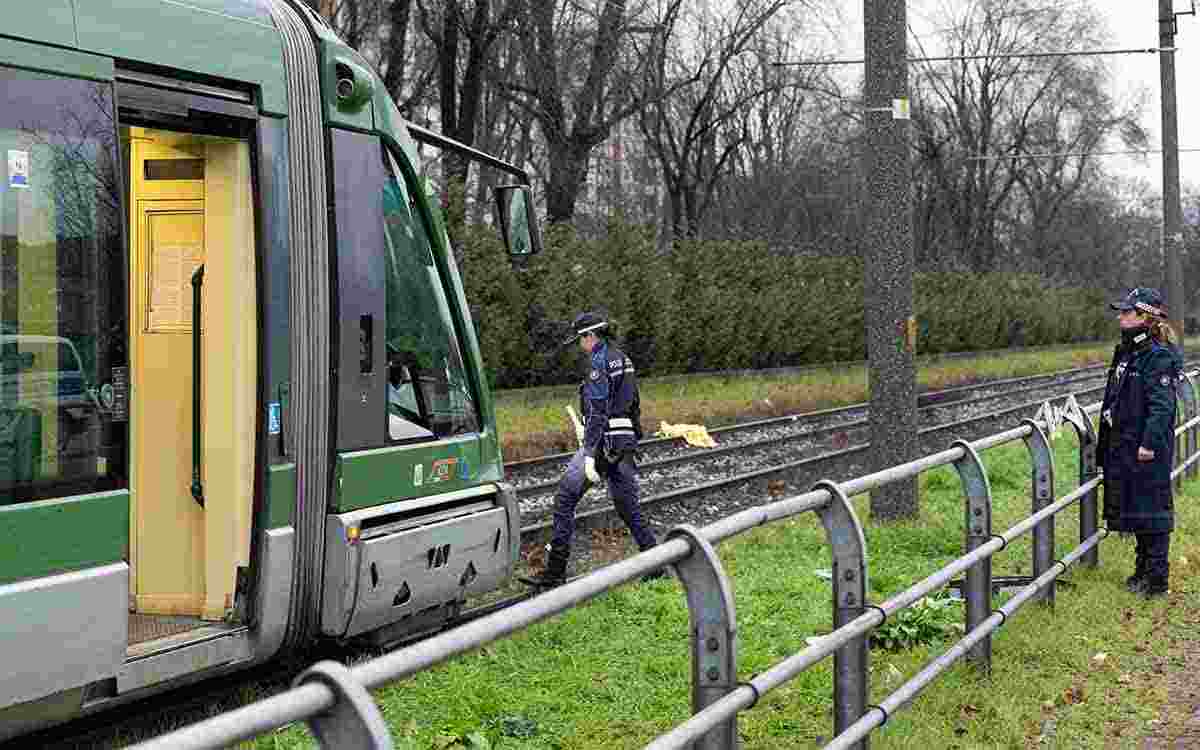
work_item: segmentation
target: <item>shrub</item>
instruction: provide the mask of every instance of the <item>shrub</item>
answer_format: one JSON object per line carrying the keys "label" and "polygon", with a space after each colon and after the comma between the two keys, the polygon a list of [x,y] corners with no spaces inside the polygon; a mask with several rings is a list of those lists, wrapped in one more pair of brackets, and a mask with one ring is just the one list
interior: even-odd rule
{"label": "shrub", "polygon": [[[731,369],[761,369],[867,358],[862,263],[857,259],[774,252],[765,242],[683,240],[660,252],[652,228],[613,223],[602,238],[589,241],[565,225],[547,229],[543,253],[514,270],[493,230],[469,227],[461,244],[464,282],[491,383],[500,388],[568,383],[577,379],[578,352],[557,349],[567,324],[580,310],[600,308],[611,317],[616,337],[644,376]],[[920,272],[914,277],[914,305],[919,325],[918,354],[930,354],[1097,340],[1112,328],[1103,290],[1059,285],[1035,275],[1010,273]]]}
{"label": "shrub", "polygon": [[947,596],[934,596],[922,598],[907,608],[896,613],[871,633],[871,645],[894,652],[909,649],[919,645],[934,645],[964,632],[962,602]]}

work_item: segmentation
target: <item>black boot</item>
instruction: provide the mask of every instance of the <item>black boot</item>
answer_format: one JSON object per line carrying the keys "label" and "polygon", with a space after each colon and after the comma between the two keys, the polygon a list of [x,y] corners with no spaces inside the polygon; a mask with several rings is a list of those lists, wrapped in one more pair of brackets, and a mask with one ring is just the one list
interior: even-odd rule
{"label": "black boot", "polygon": [[1150,599],[1165,596],[1168,591],[1168,577],[1159,575],[1148,575],[1138,593],[1145,599]]}
{"label": "black boot", "polygon": [[566,580],[566,569],[569,556],[569,549],[547,545],[547,553],[546,564],[542,571],[536,576],[523,576],[518,578],[519,581],[536,589],[541,590],[552,588],[564,584]]}

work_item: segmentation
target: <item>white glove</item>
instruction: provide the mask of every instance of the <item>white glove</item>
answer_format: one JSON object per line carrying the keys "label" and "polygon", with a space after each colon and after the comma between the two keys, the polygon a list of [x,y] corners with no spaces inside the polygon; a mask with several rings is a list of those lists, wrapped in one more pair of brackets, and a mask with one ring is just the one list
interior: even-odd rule
{"label": "white glove", "polygon": [[594,484],[600,483],[601,478],[596,469],[595,457],[591,456],[585,456],[585,474],[588,480]]}
{"label": "white glove", "polygon": [[585,431],[582,425],[576,422],[575,427],[575,432],[578,444],[581,445],[583,444]]}

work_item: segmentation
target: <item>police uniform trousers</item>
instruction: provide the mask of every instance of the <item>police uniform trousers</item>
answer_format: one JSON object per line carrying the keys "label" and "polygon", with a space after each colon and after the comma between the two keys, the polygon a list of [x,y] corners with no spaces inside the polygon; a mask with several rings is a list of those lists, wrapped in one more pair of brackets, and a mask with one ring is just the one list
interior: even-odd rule
{"label": "police uniform trousers", "polygon": [[[618,513],[631,532],[640,550],[645,550],[655,546],[656,540],[652,532],[646,527],[640,512],[637,468],[632,453],[627,451],[615,463],[607,461],[601,451],[595,456],[597,473],[607,481],[609,497]],[[575,513],[578,502],[591,484],[585,474],[585,452],[581,447],[573,456],[558,486],[555,503],[553,532],[551,542],[552,549],[569,550],[575,526]]]}
{"label": "police uniform trousers", "polygon": [[1170,533],[1140,533],[1135,534],[1136,542],[1136,572],[1164,582],[1168,581],[1169,573],[1169,557]]}

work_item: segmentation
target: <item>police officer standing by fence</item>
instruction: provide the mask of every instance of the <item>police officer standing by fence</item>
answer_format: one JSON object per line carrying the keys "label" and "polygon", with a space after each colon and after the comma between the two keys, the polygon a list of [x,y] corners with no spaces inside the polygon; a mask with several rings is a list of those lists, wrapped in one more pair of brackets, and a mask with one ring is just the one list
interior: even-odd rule
{"label": "police officer standing by fence", "polygon": [[1156,290],[1139,286],[1111,308],[1118,310],[1122,341],[1114,350],[1101,412],[1097,455],[1104,474],[1104,516],[1108,530],[1136,536],[1136,561],[1134,574],[1125,581],[1129,590],[1148,598],[1164,595],[1168,590],[1170,534],[1174,525],[1171,472],[1174,464],[1176,413],[1176,385],[1183,367],[1160,293]]}
{"label": "police officer standing by fence", "polygon": [[[577,434],[580,444],[558,486],[555,502],[553,531],[544,569],[537,577],[522,577],[521,581],[539,589],[557,586],[564,582],[574,528],[576,506],[588,487],[606,479],[611,500],[642,552],[656,545],[656,539],[641,517],[635,454],[641,434],[639,394],[634,366],[630,358],[607,339],[608,321],[599,313],[585,312],[574,319],[571,336],[563,346],[579,341],[582,350],[589,355],[589,367],[580,388],[580,408],[584,421],[582,434]],[[645,576],[643,580],[662,577],[665,573],[659,571]]]}

